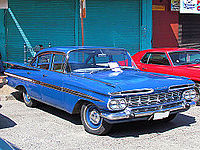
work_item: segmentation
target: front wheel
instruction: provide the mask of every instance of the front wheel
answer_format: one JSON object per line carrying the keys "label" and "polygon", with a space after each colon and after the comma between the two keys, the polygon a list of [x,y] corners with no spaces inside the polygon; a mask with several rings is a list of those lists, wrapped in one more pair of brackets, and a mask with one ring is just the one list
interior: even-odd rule
{"label": "front wheel", "polygon": [[25,103],[25,105],[29,107],[33,107],[36,106],[36,101],[35,101],[28,95],[27,91],[23,91],[22,96],[23,94],[23,99]]}
{"label": "front wheel", "polygon": [[106,122],[100,115],[100,113],[98,109],[95,105],[91,104],[84,104],[81,109],[81,118],[82,124],[83,124],[86,131],[93,134],[99,135],[103,135],[107,134],[110,130],[111,129],[111,125]]}

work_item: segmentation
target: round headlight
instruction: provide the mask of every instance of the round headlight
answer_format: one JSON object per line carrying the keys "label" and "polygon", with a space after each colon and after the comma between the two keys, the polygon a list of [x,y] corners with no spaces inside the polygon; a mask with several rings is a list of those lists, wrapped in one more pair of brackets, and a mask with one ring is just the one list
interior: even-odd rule
{"label": "round headlight", "polygon": [[190,91],[190,97],[191,99],[195,99],[196,97],[196,92],[197,91],[194,90]]}
{"label": "round headlight", "polygon": [[194,89],[192,90],[188,90],[184,91],[182,96],[183,96],[184,99],[189,100],[195,100],[196,99],[196,95],[197,95],[196,91]]}
{"label": "round headlight", "polygon": [[107,103],[108,109],[109,109],[113,111],[124,110],[126,108],[127,104],[125,99],[123,98],[116,98],[118,99],[113,99],[109,100],[108,105]]}

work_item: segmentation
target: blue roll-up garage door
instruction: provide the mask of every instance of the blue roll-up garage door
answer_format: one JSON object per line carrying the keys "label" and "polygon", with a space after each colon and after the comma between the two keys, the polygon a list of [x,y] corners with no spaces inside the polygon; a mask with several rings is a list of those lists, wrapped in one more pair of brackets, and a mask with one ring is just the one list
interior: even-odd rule
{"label": "blue roll-up garage door", "polygon": [[[78,6],[79,0],[13,0],[9,0],[9,5],[16,18],[28,39],[33,47],[40,44],[46,47],[48,46],[48,42],[52,42],[52,46],[70,46],[79,44],[81,46],[81,31],[79,14],[79,10]],[[87,0],[87,17],[84,21],[85,41],[85,45],[92,46],[99,46],[120,47],[125,48],[132,54],[136,52],[140,49],[140,28],[141,0]],[[6,48],[9,61],[23,61],[24,57],[23,46],[24,40],[16,26],[16,25],[9,13],[7,11],[6,20],[6,31],[7,33]],[[76,32],[78,28],[79,32]]]}
{"label": "blue roll-up garage door", "polygon": [[[48,47],[48,42],[52,42],[52,46],[60,46],[73,45],[75,44],[74,37],[74,30],[75,8],[75,4],[74,0],[9,0],[9,6],[14,14],[16,18],[28,39],[33,47],[37,45],[41,44]],[[7,53],[9,61],[23,61],[24,57],[23,48],[24,41],[12,18],[7,11],[6,23],[7,33]]]}
{"label": "blue roll-up garage door", "polygon": [[87,17],[84,21],[85,37],[85,45],[110,46],[126,48],[129,52],[133,54],[135,52],[139,50],[140,44],[140,3],[142,3],[138,0],[87,0]]}

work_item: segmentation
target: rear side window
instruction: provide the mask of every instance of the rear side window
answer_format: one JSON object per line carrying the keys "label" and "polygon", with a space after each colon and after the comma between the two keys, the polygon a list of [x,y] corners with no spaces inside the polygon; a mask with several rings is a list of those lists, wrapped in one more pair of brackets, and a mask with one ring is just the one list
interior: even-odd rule
{"label": "rear side window", "polygon": [[149,64],[164,65],[170,65],[170,64],[167,57],[165,53],[151,53],[148,63]]}
{"label": "rear side window", "polygon": [[55,54],[53,57],[53,61],[51,69],[53,71],[59,72],[63,72],[64,66],[66,60],[66,56],[61,54]]}
{"label": "rear side window", "polygon": [[147,53],[142,57],[141,62],[147,64],[150,54],[151,53]]}

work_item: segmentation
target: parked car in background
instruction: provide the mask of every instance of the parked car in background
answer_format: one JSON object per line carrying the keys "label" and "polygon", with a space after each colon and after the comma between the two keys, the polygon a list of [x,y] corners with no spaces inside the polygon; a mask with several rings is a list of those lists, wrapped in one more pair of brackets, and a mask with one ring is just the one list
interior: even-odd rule
{"label": "parked car in background", "polygon": [[142,71],[160,73],[172,75],[181,76],[187,77],[196,82],[197,87],[200,87],[200,50],[196,49],[175,48],[155,48],[157,49],[152,49],[141,51],[132,56],[132,57],[138,68]]}
{"label": "parked car in background", "polygon": [[4,72],[8,77],[8,85],[12,86],[21,91],[25,104],[30,107],[36,105],[38,101],[51,105],[73,114],[80,114],[82,123],[84,126],[87,132],[100,135],[108,133],[112,124],[126,122],[141,120],[161,120],[170,121],[180,112],[188,110],[190,106],[195,105],[195,101],[197,94],[194,88],[194,82],[181,77],[177,77],[143,72],[138,70],[134,64],[129,54],[125,49],[100,47],[55,47],[41,50],[29,65],[8,62],[11,67]]}

